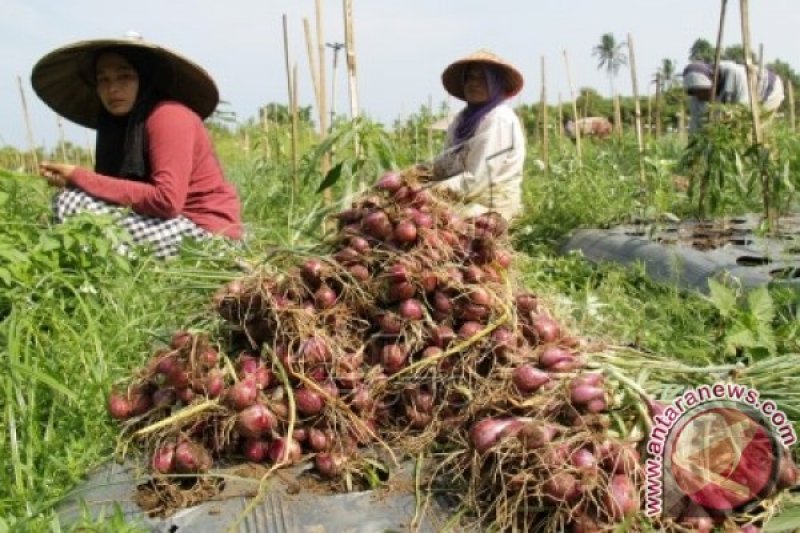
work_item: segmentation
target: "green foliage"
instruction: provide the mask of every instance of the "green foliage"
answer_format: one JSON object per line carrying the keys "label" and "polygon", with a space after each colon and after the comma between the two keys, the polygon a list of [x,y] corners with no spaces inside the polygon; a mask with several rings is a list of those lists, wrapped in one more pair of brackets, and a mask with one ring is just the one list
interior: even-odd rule
{"label": "green foliage", "polygon": [[774,216],[788,211],[793,204],[797,187],[795,171],[798,167],[798,144],[795,136],[779,127],[766,131],[764,143],[759,145],[751,141],[752,119],[749,109],[744,106],[732,106],[712,104],[709,113],[715,119],[707,121],[698,133],[691,138],[681,161],[681,166],[691,177],[690,194],[697,199],[697,211],[700,216],[720,214],[732,205],[739,203],[755,209],[757,198],[761,200],[760,209],[770,225],[774,225]]}
{"label": "green foliage", "polygon": [[[336,125],[327,138],[312,150],[305,164],[305,181],[309,183],[319,183],[316,189],[319,192],[338,185],[337,190],[345,202],[355,194],[365,189],[373,183],[378,175],[386,170],[395,168],[397,164],[391,137],[381,125],[366,118],[360,117],[353,121]],[[318,170],[324,156],[330,156],[333,167],[323,177]]]}
{"label": "green foliage", "polygon": [[746,166],[745,155],[749,147],[749,136],[752,129],[752,122],[745,106],[724,106],[716,104],[709,106],[709,113],[716,119],[707,121],[699,132],[692,136],[681,161],[681,167],[690,176],[690,196],[697,199],[697,211],[700,217],[719,214],[732,204],[748,198],[752,189],[751,168]]}
{"label": "green foliage", "polygon": [[730,356],[748,357],[752,360],[762,359],[776,352],[775,331],[773,325],[776,318],[776,312],[773,300],[766,287],[759,287],[746,294],[712,279],[708,281],[710,293],[708,299],[716,308],[720,317],[717,332],[719,341],[724,347],[725,355]]}
{"label": "green foliage", "polygon": [[692,45],[689,51],[689,60],[694,61],[701,61],[707,63],[713,63],[715,59],[715,47],[707,40],[703,38],[698,38]]}

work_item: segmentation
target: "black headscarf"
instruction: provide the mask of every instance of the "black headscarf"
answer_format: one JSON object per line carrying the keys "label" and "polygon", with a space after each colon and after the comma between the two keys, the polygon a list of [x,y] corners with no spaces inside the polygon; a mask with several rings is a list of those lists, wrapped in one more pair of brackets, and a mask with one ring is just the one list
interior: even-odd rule
{"label": "black headscarf", "polygon": [[147,118],[155,106],[162,98],[156,87],[155,77],[157,58],[146,51],[136,48],[121,46],[103,49],[97,52],[94,59],[94,66],[102,53],[110,52],[117,53],[124,57],[136,71],[139,77],[139,88],[136,101],[130,112],[122,117],[112,116],[102,105],[97,125],[95,172],[103,174],[138,181],[148,181],[150,176],[150,167],[148,153],[148,142],[145,125]]}

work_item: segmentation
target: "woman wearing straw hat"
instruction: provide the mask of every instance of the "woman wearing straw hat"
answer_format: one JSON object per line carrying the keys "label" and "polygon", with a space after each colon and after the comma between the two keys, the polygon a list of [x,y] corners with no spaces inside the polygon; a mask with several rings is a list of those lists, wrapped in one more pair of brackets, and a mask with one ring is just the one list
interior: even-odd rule
{"label": "woman wearing straw hat", "polygon": [[448,93],[466,102],[466,106],[455,118],[448,130],[444,151],[434,160],[432,180],[442,181],[438,186],[452,191],[463,201],[465,214],[472,217],[493,210],[509,220],[519,213],[522,207],[521,196],[522,173],[525,156],[525,138],[518,116],[506,102],[521,90],[524,82],[521,73],[514,67],[491,52],[482,49],[449,65],[442,74],[442,82]]}
{"label": "woman wearing straw hat", "polygon": [[204,69],[176,53],[134,36],[129,38],[83,41],[60,48],[46,55],[34,66],[31,77],[34,91],[55,111],[73,122],[97,130],[95,169],[91,170],[64,163],[43,162],[39,171],[52,185],[65,186],[54,198],[55,220],[61,222],[80,211],[113,215],[136,242],[150,244],[159,258],[174,255],[184,237],[202,238],[219,235],[233,239],[241,239],[240,204],[236,190],[226,179],[215,155],[212,141],[202,121],[212,113],[219,100],[215,83]]}
{"label": "woman wearing straw hat", "polygon": [[[729,104],[750,105],[749,86],[746,66],[730,61],[724,60],[719,62],[719,67],[716,94],[712,97],[712,83],[714,72],[713,65],[701,62],[693,62],[686,66],[682,74],[684,87],[689,98],[690,117],[689,132],[694,134],[705,124],[707,103],[712,101]],[[764,68],[757,77],[759,100],[762,110],[767,113],[763,123],[767,123],[784,99],[784,90],[782,80],[772,70]]]}

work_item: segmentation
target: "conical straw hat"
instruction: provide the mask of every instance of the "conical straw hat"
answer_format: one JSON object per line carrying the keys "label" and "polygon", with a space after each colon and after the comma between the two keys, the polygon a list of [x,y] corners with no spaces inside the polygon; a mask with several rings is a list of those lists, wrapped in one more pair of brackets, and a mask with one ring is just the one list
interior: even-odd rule
{"label": "conical straw hat", "polygon": [[488,50],[482,49],[452,63],[442,72],[442,82],[447,92],[459,99],[464,99],[464,70],[470,64],[486,64],[498,67],[503,78],[506,97],[512,97],[520,92],[524,84],[523,75],[512,65],[495,54]]}
{"label": "conical straw hat", "polygon": [[219,94],[215,83],[207,71],[192,61],[168,49],[146,41],[136,34],[124,38],[81,41],[57,49],[47,54],[38,61],[32,70],[31,81],[36,94],[57,113],[78,124],[91,128],[96,128],[98,114],[102,105],[97,95],[94,81],[93,62],[98,52],[106,48],[124,46],[146,50],[158,60],[158,67],[154,73],[155,84],[166,97],[182,102],[205,119],[213,112],[219,101]]}

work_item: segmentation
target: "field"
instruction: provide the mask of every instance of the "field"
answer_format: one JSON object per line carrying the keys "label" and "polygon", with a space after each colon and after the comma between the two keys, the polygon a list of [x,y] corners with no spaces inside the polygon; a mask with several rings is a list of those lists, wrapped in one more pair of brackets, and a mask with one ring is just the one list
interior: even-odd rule
{"label": "field", "polygon": [[[300,156],[294,166],[285,123],[265,132],[259,127],[215,128],[219,157],[242,195],[248,238],[242,248],[233,250],[217,244],[187,246],[178,259],[160,263],[141,253],[126,259],[112,250],[119,236],[107,221],[79,217],[59,227],[49,223],[49,190],[37,177],[0,168],[0,204],[4,212],[0,243],[0,465],[0,530],[61,530],[54,508],[90,469],[113,458],[119,427],[107,416],[106,399],[111,386],[128,378],[176,329],[214,330],[217,320],[210,298],[223,284],[243,274],[243,267],[267,263],[275,256],[288,253],[302,257],[319,252],[327,228],[326,215],[347,206],[355,194],[372,184],[385,168],[402,168],[424,159],[441,144],[441,137],[423,138],[432,117],[425,111],[390,129],[365,119],[336,125],[328,143],[318,145],[309,124],[301,128]],[[762,369],[753,382],[800,424],[797,386],[800,367],[797,293],[766,289],[753,298],[733,286],[719,286],[707,297],[652,282],[640,269],[625,269],[611,264],[594,266],[577,257],[557,254],[558,241],[574,228],[606,226],[629,220],[696,216],[697,203],[674,177],[686,173],[679,163],[686,154],[686,141],[675,135],[648,138],[641,162],[633,135],[584,144],[581,164],[570,141],[550,142],[549,169],[543,168],[539,141],[531,131],[524,185],[526,212],[512,229],[516,271],[523,286],[552,303],[560,318],[577,334],[641,352],[664,363],[649,369],[651,376],[637,375],[656,397],[669,399],[682,387],[705,380],[705,372],[670,372],[679,363],[691,368],[740,363]],[[714,181],[707,216],[760,211],[761,196],[732,178]],[[793,137],[779,123],[774,144],[774,167],[780,169],[781,209],[794,208],[793,192],[800,177]],[[759,169],[724,157],[713,167],[744,180]],[[86,519],[87,531],[120,531],[129,526],[112,516],[99,523]],[[332,156],[328,195],[318,192],[323,179],[318,167],[325,153]],[[732,138],[714,146],[721,155],[745,152]],[[781,371],[763,372],[772,363]],[[358,158],[352,149],[360,142]]]}

